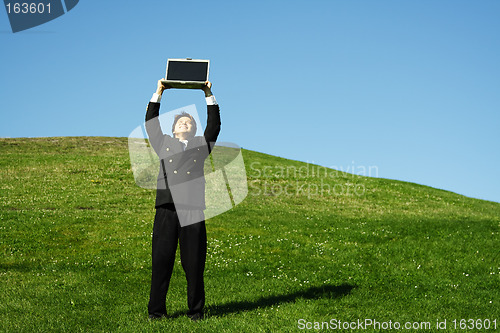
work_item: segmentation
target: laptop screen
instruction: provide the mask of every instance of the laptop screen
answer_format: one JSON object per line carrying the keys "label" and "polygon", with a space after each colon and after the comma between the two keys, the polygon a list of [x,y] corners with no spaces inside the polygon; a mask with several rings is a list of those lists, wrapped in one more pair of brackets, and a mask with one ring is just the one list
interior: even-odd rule
{"label": "laptop screen", "polygon": [[204,82],[207,80],[208,62],[186,61],[168,61],[167,75],[166,80],[173,81],[199,81]]}

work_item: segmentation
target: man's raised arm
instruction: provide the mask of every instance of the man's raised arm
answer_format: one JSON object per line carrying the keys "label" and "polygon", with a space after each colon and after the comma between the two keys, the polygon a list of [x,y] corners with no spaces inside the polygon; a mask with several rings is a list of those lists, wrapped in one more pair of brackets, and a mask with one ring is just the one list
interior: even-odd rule
{"label": "man's raised arm", "polygon": [[214,145],[216,141],[221,128],[220,113],[219,107],[216,100],[211,91],[212,84],[208,81],[202,89],[205,93],[205,95],[207,106],[207,125],[204,132],[204,136],[206,141],[210,148]]}
{"label": "man's raised arm", "polygon": [[167,89],[162,83],[159,79],[157,86],[157,90],[153,95],[148,105],[145,119],[146,123],[145,124],[149,139],[150,142],[155,151],[159,154],[164,134],[161,129],[158,117],[159,115],[160,103],[162,96],[163,90]]}

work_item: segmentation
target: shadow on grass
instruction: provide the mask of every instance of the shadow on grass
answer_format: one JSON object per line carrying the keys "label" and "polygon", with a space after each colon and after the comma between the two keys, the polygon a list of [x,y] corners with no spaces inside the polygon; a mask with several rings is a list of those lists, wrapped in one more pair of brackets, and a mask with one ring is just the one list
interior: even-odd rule
{"label": "shadow on grass", "polygon": [[[347,284],[343,284],[338,286],[330,285],[325,285],[317,287],[311,287],[307,289],[288,294],[263,297],[255,301],[244,301],[234,302],[218,305],[211,305],[206,308],[206,312],[208,316],[223,316],[232,313],[253,310],[260,308],[275,306],[281,304],[294,302],[298,299],[317,299],[328,298],[332,299],[342,297],[350,293],[356,286]],[[172,315],[172,317],[177,317],[186,314],[178,312]]]}

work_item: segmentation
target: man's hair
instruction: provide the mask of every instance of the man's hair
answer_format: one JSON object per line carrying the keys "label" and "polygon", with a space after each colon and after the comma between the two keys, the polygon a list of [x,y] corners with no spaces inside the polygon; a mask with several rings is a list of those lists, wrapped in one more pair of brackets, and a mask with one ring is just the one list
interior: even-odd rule
{"label": "man's hair", "polygon": [[190,132],[190,136],[193,137],[195,136],[197,129],[196,121],[195,120],[192,115],[184,111],[175,116],[172,127],[172,133],[174,136],[175,138],[174,130],[175,132],[175,127],[178,120],[183,117],[187,117],[191,119],[192,125],[192,131]]}

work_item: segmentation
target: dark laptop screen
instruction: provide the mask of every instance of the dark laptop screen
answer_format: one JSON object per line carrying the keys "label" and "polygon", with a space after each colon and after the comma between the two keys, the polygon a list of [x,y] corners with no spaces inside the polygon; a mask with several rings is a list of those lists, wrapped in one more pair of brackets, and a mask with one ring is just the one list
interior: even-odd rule
{"label": "dark laptop screen", "polygon": [[180,61],[169,61],[168,68],[167,76],[166,80],[181,81],[198,81],[205,82],[207,79],[208,62],[202,62]]}

